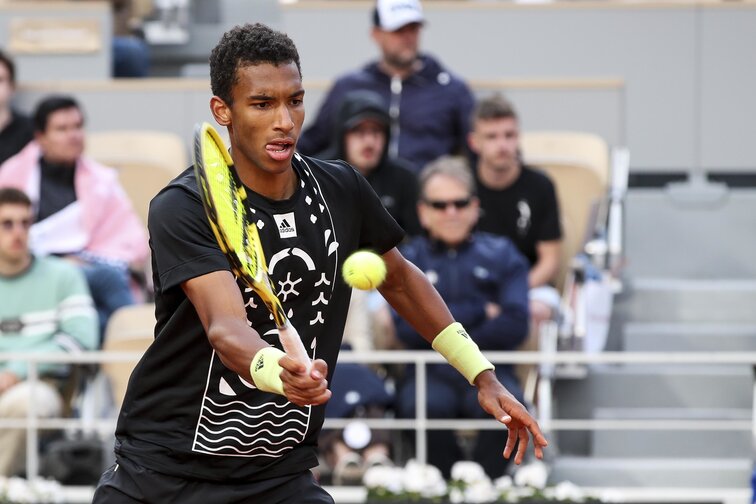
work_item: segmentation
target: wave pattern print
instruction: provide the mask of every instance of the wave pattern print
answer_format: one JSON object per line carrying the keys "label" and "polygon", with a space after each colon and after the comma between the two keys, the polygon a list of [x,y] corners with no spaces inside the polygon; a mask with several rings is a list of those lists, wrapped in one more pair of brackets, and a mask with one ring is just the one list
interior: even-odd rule
{"label": "wave pattern print", "polygon": [[244,384],[239,377],[222,365],[214,353],[213,360],[197,426],[192,451],[219,456],[227,456],[257,458],[278,458],[302,442],[307,432],[311,407],[301,407],[289,402],[285,397],[261,392]]}

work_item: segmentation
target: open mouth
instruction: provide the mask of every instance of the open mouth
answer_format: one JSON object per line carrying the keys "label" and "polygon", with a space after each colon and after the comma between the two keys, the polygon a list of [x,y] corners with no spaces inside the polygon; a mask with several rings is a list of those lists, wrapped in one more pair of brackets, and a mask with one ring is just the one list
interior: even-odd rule
{"label": "open mouth", "polygon": [[294,144],[293,140],[287,139],[282,139],[282,140],[271,142],[266,145],[266,150],[273,159],[278,160],[284,160],[288,158],[292,153],[294,148]]}

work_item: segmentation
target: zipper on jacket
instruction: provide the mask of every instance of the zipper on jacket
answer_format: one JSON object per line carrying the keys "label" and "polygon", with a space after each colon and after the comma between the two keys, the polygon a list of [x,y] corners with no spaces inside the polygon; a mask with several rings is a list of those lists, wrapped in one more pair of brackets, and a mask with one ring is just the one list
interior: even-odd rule
{"label": "zipper on jacket", "polygon": [[402,91],[402,81],[400,77],[395,75],[391,80],[391,98],[389,112],[391,122],[390,135],[391,135],[388,152],[390,158],[398,158],[399,141],[400,127],[399,123],[401,95]]}

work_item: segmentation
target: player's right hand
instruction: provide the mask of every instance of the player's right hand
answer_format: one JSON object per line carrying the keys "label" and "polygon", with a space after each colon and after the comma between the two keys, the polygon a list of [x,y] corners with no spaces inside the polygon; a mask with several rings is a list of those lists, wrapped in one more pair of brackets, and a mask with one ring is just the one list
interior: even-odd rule
{"label": "player's right hand", "polygon": [[321,359],[314,360],[308,373],[306,364],[305,364],[285,354],[279,361],[282,371],[280,375],[285,395],[289,401],[300,406],[325,404],[331,397],[331,391],[327,389],[328,383],[326,378],[328,370],[326,362]]}

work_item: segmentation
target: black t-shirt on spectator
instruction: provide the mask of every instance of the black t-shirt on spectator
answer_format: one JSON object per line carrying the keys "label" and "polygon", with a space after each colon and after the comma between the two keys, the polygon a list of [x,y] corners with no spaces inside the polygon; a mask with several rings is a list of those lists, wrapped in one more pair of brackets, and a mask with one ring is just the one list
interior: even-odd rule
{"label": "black t-shirt on spectator", "polygon": [[[215,271],[229,270],[229,263],[217,245],[202,206],[193,169],[188,169],[152,200],[148,217],[156,299],[156,338],[134,370],[123,403],[116,432],[116,453],[146,468],[169,475],[213,481],[255,481],[297,473],[318,465],[316,443],[324,418],[325,405],[298,407],[280,395],[262,392],[223,365],[208,340],[195,309],[181,288],[182,282]],[[270,273],[283,306],[299,333],[310,356],[326,360],[331,380],[341,342],[351,292],[339,274],[345,258],[359,248],[370,248],[382,254],[400,243],[404,235],[365,179],[343,162],[325,162],[296,155],[293,164],[301,184],[289,200],[272,201],[248,190],[250,219],[257,225]],[[249,322],[267,342],[281,348],[273,320],[258,296],[239,283]]]}
{"label": "black t-shirt on spectator", "polygon": [[33,138],[34,133],[32,121],[27,117],[16,112],[12,111],[11,121],[0,131],[0,165],[9,158],[21,151]]}
{"label": "black t-shirt on spectator", "polygon": [[562,237],[558,204],[554,185],[545,173],[528,166],[522,166],[521,174],[512,185],[502,190],[487,189],[478,178],[477,183],[478,198],[480,198],[481,214],[478,224],[479,230],[505,236],[514,242],[518,249],[528,260],[531,266],[537,261],[536,243],[557,240]]}

